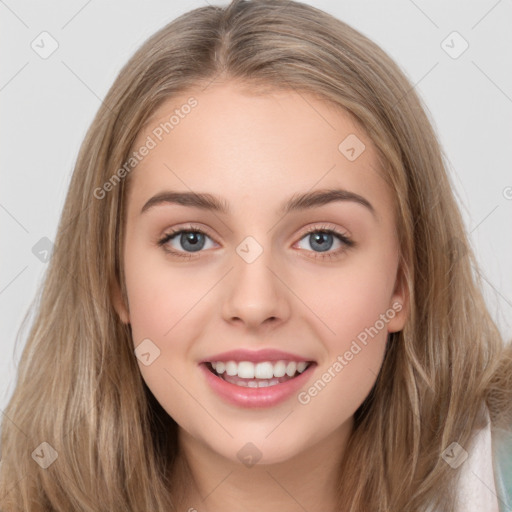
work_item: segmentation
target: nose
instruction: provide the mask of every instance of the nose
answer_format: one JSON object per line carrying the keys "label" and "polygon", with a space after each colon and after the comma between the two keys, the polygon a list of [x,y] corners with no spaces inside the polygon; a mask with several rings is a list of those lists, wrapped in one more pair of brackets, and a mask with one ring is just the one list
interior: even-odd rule
{"label": "nose", "polygon": [[234,259],[234,268],[229,277],[229,290],[222,308],[223,316],[227,322],[241,324],[248,330],[256,330],[281,324],[287,320],[290,314],[290,305],[289,301],[291,293],[285,285],[286,280],[283,272],[275,268],[270,258],[269,251],[264,250],[258,258],[250,263],[235,254]]}

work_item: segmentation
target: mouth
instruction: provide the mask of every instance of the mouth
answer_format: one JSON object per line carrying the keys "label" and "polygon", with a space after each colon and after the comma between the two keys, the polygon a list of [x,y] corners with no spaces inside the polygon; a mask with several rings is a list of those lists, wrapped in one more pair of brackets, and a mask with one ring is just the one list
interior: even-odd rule
{"label": "mouth", "polygon": [[303,373],[316,364],[314,361],[302,361],[280,360],[278,361],[266,361],[255,363],[248,361],[216,361],[201,363],[214,375],[224,381],[239,387],[254,388],[272,387],[292,380],[298,377]]}

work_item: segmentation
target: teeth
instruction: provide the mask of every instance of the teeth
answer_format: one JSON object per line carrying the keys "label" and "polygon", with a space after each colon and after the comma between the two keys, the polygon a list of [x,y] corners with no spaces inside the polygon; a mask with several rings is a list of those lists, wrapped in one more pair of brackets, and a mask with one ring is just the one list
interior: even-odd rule
{"label": "teeth", "polygon": [[273,367],[273,373],[274,377],[283,377],[286,373],[286,369],[287,365],[284,361],[278,361]]}
{"label": "teeth", "polygon": [[[268,379],[284,377],[286,375],[292,378],[297,372],[302,373],[308,367],[310,363],[304,362],[284,361],[283,360],[275,362],[264,361],[266,362],[253,363],[248,361],[237,362],[233,361],[222,362],[224,361],[210,362],[213,368],[220,376],[225,372],[227,376],[237,376],[246,379]],[[251,387],[254,387],[251,383]]]}
{"label": "teeth", "polygon": [[226,374],[229,376],[233,376],[237,375],[238,367],[238,366],[234,361],[230,361],[228,362],[227,362],[225,367],[226,369]]}
{"label": "teeth", "polygon": [[262,362],[255,365],[254,377],[260,379],[271,379],[273,376],[273,367],[271,363],[269,362]]}
{"label": "teeth", "polygon": [[237,375],[242,378],[252,379],[254,378],[255,370],[255,365],[251,362],[243,361],[238,363],[238,368]]}
{"label": "teeth", "polygon": [[270,387],[278,384],[284,380],[288,380],[288,378],[283,379],[273,378],[269,380],[255,380],[243,379],[236,376],[222,376],[223,379],[228,382],[236,385],[242,387],[260,388],[265,387]]}
{"label": "teeth", "polygon": [[297,363],[297,370],[300,374],[301,373],[307,368],[308,364],[307,362],[301,362]]}
{"label": "teeth", "polygon": [[293,362],[289,362],[286,369],[286,374],[291,377],[294,375],[295,375],[297,368],[297,363]]}

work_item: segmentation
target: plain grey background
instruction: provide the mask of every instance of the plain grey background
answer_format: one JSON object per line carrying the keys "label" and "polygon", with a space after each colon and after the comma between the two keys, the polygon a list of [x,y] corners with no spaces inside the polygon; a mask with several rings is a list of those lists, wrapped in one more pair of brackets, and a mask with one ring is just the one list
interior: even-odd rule
{"label": "plain grey background", "polygon": [[[170,1],[100,0],[37,1],[0,0],[0,98],[2,111],[0,129],[1,178],[0,199],[0,307],[1,311],[0,370],[0,410],[4,409],[15,386],[16,368],[28,329],[17,334],[23,318],[34,298],[45,271],[44,250],[55,238],[57,224],[79,147],[89,125],[119,70],[146,38],[182,13],[207,4],[223,5],[227,2],[199,0]],[[508,340],[512,337],[512,174],[511,168],[512,122],[512,3],[508,0],[457,1],[395,0],[383,2],[376,0],[306,0],[309,4],[324,10],[348,23],[375,41],[397,61],[423,98],[448,159],[448,164],[461,204],[466,224],[483,273],[486,301],[501,331]]]}

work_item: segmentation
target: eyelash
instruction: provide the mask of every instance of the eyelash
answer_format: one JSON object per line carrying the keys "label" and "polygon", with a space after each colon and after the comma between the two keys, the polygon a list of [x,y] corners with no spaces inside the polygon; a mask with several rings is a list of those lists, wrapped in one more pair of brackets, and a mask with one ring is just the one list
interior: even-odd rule
{"label": "eyelash", "polygon": [[[348,248],[353,248],[356,244],[352,239],[346,235],[334,229],[324,226],[320,227],[314,226],[305,231],[300,238],[300,241],[309,234],[314,233],[319,233],[332,234],[346,246],[334,252],[315,252],[316,256],[314,258],[323,260],[336,258]],[[198,226],[191,224],[185,228],[173,229],[157,242],[158,246],[163,248],[164,251],[172,255],[186,259],[194,258],[194,254],[180,251],[176,251],[168,248],[165,244],[175,237],[177,235],[184,233],[199,233],[212,238],[207,232]],[[307,251],[311,253],[315,251]]]}

